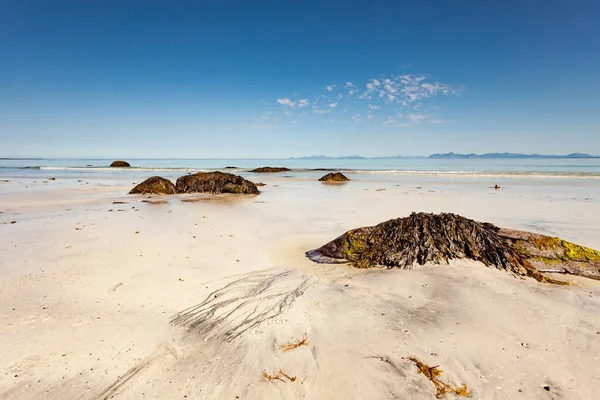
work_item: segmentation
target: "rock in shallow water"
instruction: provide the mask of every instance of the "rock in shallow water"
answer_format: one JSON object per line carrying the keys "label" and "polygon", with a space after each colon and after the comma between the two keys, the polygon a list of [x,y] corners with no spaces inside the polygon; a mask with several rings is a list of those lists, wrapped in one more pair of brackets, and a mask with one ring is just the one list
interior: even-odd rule
{"label": "rock in shallow water", "polygon": [[[500,269],[522,276],[529,276],[544,282],[561,283],[544,277],[535,266],[537,254],[529,250],[527,239],[521,242],[509,236],[509,231],[503,230],[491,224],[479,222],[453,214],[412,213],[409,217],[390,220],[372,227],[367,227],[350,230],[341,236],[319,248],[305,253],[314,262],[329,263],[351,262],[355,267],[364,268],[379,266],[408,269],[417,264],[422,265],[427,263],[446,264],[452,259],[470,259],[484,263],[486,266]],[[571,266],[560,271],[600,279],[600,268],[594,259],[600,260],[600,252],[569,244],[565,249],[576,246],[577,261],[586,265],[586,268]],[[586,273],[580,273],[584,268]]]}
{"label": "rock in shallow water", "polygon": [[121,160],[116,160],[118,161],[113,161],[110,166],[111,167],[131,167],[131,166],[128,162]]}
{"label": "rock in shallow water", "polygon": [[250,171],[248,172],[259,173],[273,173],[291,171],[289,168],[283,167],[261,167]]}
{"label": "rock in shallow water", "polygon": [[158,176],[154,176],[147,179],[133,188],[128,194],[173,194],[177,193],[175,186],[170,180]]}

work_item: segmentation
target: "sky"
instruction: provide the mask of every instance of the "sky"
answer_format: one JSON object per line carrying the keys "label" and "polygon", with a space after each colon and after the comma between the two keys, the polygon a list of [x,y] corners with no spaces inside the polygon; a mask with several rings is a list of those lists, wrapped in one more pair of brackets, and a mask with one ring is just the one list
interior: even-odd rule
{"label": "sky", "polygon": [[600,154],[600,0],[327,1],[139,0],[0,0],[0,157],[195,158],[261,158],[321,155],[346,156],[426,155],[438,152],[511,152],[557,154],[576,152]]}

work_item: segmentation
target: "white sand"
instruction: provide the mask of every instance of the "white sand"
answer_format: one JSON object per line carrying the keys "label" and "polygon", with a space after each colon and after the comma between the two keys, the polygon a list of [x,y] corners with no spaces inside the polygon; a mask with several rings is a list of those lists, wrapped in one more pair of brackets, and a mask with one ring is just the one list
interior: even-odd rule
{"label": "white sand", "polygon": [[[595,399],[600,380],[597,368],[600,355],[600,282],[578,277],[570,287],[547,285],[464,261],[448,266],[426,266],[410,271],[353,269],[345,265],[315,265],[304,257],[304,251],[321,245],[349,229],[407,215],[412,211],[451,212],[508,227],[555,235],[586,246],[600,248],[600,188],[593,184],[559,185],[549,181],[535,187],[519,180],[497,191],[471,184],[424,185],[419,189],[398,179],[354,181],[342,186],[330,186],[307,180],[262,176],[256,180],[268,183],[260,196],[244,198],[193,196],[198,202],[180,202],[191,197],[175,196],[166,204],[141,203],[142,197],[125,196],[131,181],[97,182],[11,180],[0,185],[0,315],[0,399],[130,398],[247,399],[291,398],[326,399],[433,399],[436,389],[405,357],[414,356],[445,371],[440,378],[453,384],[466,384],[476,399]],[[222,289],[208,303],[216,312],[190,331],[169,321],[177,312],[203,302],[209,293]],[[279,368],[299,379],[295,382],[261,382],[263,369],[274,375]],[[283,353],[279,345],[308,332],[309,345]]]}

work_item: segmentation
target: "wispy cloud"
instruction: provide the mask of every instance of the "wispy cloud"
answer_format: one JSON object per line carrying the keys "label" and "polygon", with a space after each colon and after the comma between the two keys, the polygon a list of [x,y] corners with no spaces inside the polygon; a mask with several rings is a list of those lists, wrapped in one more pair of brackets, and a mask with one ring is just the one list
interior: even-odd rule
{"label": "wispy cloud", "polygon": [[[300,123],[303,119],[310,118],[315,121],[333,121],[333,117],[325,120],[316,116],[330,114],[335,117],[336,123],[367,123],[382,126],[411,126],[425,123],[439,123],[443,122],[438,115],[439,108],[435,104],[434,99],[439,96],[455,95],[456,91],[450,84],[429,80],[426,76],[420,75],[404,74],[373,77],[359,84],[348,81],[326,85],[324,91],[312,97],[305,94],[301,99],[295,92],[293,96],[276,98],[276,109],[271,108],[268,113],[264,112],[255,120],[272,123]],[[300,109],[310,107],[311,112],[300,113]],[[260,100],[262,105],[269,106],[268,102]]]}

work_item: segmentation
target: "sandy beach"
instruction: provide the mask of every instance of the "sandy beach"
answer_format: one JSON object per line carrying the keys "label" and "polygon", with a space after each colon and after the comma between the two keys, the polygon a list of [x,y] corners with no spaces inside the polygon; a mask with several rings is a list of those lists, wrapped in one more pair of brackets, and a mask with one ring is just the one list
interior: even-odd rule
{"label": "sandy beach", "polygon": [[[8,177],[0,185],[0,315],[0,399],[106,399],[111,398],[212,399],[433,399],[437,390],[408,357],[415,357],[444,371],[438,378],[454,386],[466,385],[473,399],[595,399],[600,380],[597,370],[600,354],[600,281],[559,275],[573,284],[565,287],[516,277],[468,260],[404,270],[358,269],[345,265],[314,264],[304,254],[353,228],[372,225],[416,211],[453,213],[505,227],[547,234],[600,250],[600,187],[595,179],[551,179],[505,178],[499,191],[488,178],[423,180],[396,176],[371,178],[356,175],[346,184],[326,185],[309,176],[247,175],[249,179],[266,183],[258,196],[211,195],[127,196],[137,178],[58,177],[52,181],[42,178]],[[306,335],[306,344],[285,352],[280,347]],[[277,376],[280,369],[289,377],[267,381],[262,374]]]}

